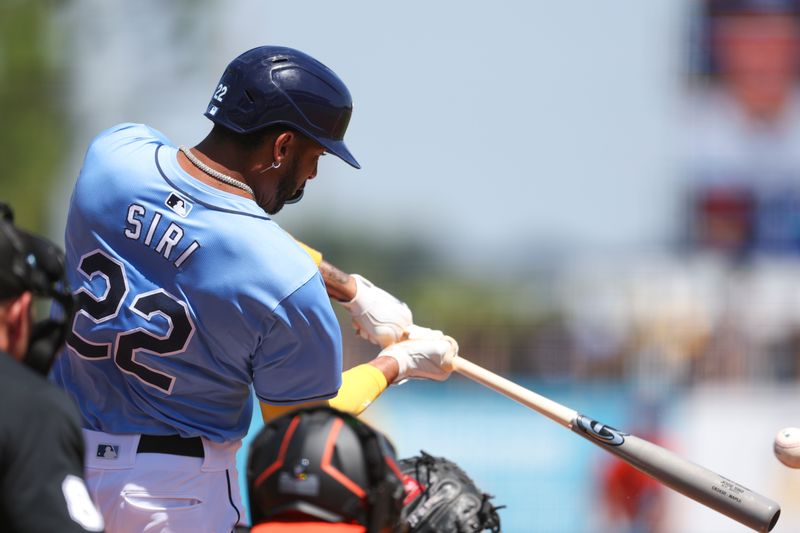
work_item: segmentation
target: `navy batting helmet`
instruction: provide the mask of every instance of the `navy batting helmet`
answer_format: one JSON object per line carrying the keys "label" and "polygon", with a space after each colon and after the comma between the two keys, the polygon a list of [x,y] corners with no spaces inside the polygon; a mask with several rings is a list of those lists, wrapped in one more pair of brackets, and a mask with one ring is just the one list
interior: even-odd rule
{"label": "navy batting helmet", "polygon": [[353,416],[324,405],[298,410],[269,422],[251,443],[247,469],[250,509],[254,526],[260,523],[297,521],[350,524],[362,532],[375,533],[383,530],[400,531],[406,530],[400,518],[405,493],[393,447],[384,436]]}
{"label": "navy batting helmet", "polygon": [[352,98],[346,86],[333,71],[307,54],[288,47],[262,46],[250,50],[235,58],[225,70],[213,94],[205,115],[215,123],[238,133],[250,133],[271,125],[284,124],[300,131],[355,168],[361,167],[342,141],[352,113]]}

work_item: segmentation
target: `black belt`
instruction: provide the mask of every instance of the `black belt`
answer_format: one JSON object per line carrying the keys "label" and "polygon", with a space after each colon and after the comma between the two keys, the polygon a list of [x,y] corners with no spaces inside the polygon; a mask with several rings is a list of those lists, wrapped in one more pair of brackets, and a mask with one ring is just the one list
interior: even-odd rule
{"label": "black belt", "polygon": [[178,435],[157,436],[153,435],[141,435],[137,451],[137,453],[157,453],[193,457],[204,458],[204,451],[201,437],[184,438]]}

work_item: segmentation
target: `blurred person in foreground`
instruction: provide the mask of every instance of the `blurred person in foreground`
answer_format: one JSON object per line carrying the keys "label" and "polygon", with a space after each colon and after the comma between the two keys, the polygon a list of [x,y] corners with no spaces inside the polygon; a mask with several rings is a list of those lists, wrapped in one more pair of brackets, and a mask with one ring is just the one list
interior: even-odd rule
{"label": "blurred person in foreground", "polygon": [[250,444],[247,472],[249,499],[254,533],[285,532],[312,533],[334,531],[358,533],[396,532],[419,533],[475,533],[486,530],[500,532],[500,521],[496,507],[490,503],[491,496],[481,491],[459,466],[446,458],[432,456],[424,452],[417,456],[397,461],[393,446],[384,435],[348,414],[321,406],[298,410],[268,423]]}
{"label": "blurred person in foreground", "polygon": [[[55,364],[51,377],[75,399],[81,412],[88,450],[87,482],[110,531],[230,531],[242,518],[235,454],[251,424],[255,392],[265,421],[303,405],[324,403],[352,413],[361,413],[391,384],[411,378],[447,380],[458,345],[441,332],[411,325],[407,306],[361,277],[343,274],[302,248],[271,216],[300,199],[309,181],[316,178],[318,159],[329,152],[356,168],[360,167],[343,140],[354,107],[347,86],[329,67],[297,49],[263,45],[234,57],[214,87],[205,114],[214,127],[196,147],[174,145],[162,133],[144,124],[123,123],[98,134],[89,147],[70,201],[65,235],[67,276],[76,293],[78,310],[67,338],[67,349]],[[343,302],[360,333],[384,348],[371,361],[342,372],[342,337],[329,295]]]}
{"label": "blurred person in foreground", "polygon": [[[13,223],[13,214],[8,204],[0,203],[0,395],[3,407],[0,421],[0,530],[7,532],[33,533],[102,531],[104,526],[102,518],[92,502],[83,479],[84,447],[77,409],[62,391],[48,382],[45,376],[56,353],[63,342],[73,300],[66,287],[63,268],[63,253],[49,241],[18,229]],[[53,300],[64,312],[61,319],[53,318],[33,323],[33,297]]]}

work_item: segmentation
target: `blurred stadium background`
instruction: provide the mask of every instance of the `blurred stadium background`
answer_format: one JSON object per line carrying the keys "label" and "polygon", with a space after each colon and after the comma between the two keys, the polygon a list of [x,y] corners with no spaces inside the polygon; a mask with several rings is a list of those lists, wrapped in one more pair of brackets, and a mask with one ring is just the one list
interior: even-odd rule
{"label": "blurred stadium background", "polygon": [[[457,338],[466,357],[602,421],[647,437],[780,502],[784,510],[775,532],[800,529],[800,473],[783,468],[771,454],[772,437],[780,428],[800,424],[800,103],[798,92],[798,5],[788,0],[613,0],[606,2],[369,2],[363,1],[157,0],[0,0],[0,159],[4,164],[0,197],[14,205],[20,225],[62,241],[68,197],[88,141],[101,130],[122,121],[147,122],[181,145],[199,142],[211,126],[202,113],[224,65],[239,52],[266,42],[304,49],[333,68],[350,86],[356,106],[347,141],[365,169],[357,172],[328,157],[300,206],[289,206],[276,220],[346,271],[359,272],[409,302],[418,323],[442,329]],[[545,419],[458,377],[443,385],[417,383],[391,388],[366,416],[392,436],[402,456],[421,449],[457,460],[506,508],[501,512],[506,532],[744,532],[744,528],[688,500],[655,487]],[[347,367],[372,357],[375,349],[354,336],[342,314]]]}

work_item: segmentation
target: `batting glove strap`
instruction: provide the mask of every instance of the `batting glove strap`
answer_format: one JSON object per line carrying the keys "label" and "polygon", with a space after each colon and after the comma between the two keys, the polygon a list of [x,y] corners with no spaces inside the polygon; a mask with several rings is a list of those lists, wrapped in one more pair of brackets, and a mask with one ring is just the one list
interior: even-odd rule
{"label": "batting glove strap", "polygon": [[382,350],[379,355],[392,357],[398,362],[399,372],[394,384],[401,383],[408,379],[426,379],[438,381],[444,381],[449,377],[453,369],[453,361],[458,353],[458,345],[454,339],[434,330],[426,330],[430,332],[436,332],[439,336],[432,334],[424,338],[410,339],[396,343]]}
{"label": "batting glove strap", "polygon": [[350,301],[342,304],[348,311],[353,318],[353,325],[356,331],[360,336],[381,347],[385,347],[404,339],[406,328],[412,324],[413,318],[409,307],[404,303],[358,274],[351,274],[355,280],[357,289],[355,297]]}

